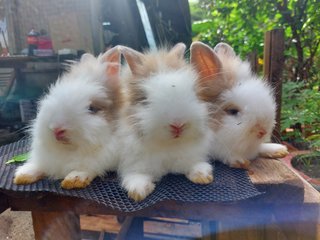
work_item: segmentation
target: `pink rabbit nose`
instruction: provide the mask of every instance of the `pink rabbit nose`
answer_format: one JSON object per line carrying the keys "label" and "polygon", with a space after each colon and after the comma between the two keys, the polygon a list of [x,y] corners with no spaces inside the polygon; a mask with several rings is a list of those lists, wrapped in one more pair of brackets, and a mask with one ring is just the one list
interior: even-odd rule
{"label": "pink rabbit nose", "polygon": [[171,132],[174,138],[176,138],[180,137],[184,129],[185,124],[183,123],[172,123],[174,124],[170,124]]}
{"label": "pink rabbit nose", "polygon": [[266,134],[267,133],[266,130],[262,129],[261,127],[258,131],[257,135],[258,139],[259,139],[263,138]]}
{"label": "pink rabbit nose", "polygon": [[54,127],[53,132],[57,141],[65,141],[67,139],[65,135],[66,131],[65,129],[61,128],[55,128]]}

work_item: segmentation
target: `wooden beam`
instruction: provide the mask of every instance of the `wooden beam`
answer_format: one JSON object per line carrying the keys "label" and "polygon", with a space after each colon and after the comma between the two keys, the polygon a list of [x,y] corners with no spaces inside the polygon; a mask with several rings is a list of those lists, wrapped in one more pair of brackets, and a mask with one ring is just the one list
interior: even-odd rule
{"label": "wooden beam", "polygon": [[16,1],[14,0],[5,0],[4,5],[5,3],[5,16],[7,23],[8,40],[9,46],[9,52],[11,55],[18,52],[19,51],[21,46],[20,45],[19,40],[18,42],[19,32],[18,19],[16,18],[17,14],[16,7]]}
{"label": "wooden beam", "polygon": [[280,125],[281,107],[282,78],[282,74],[284,63],[284,33],[283,29],[275,29],[265,33],[264,50],[264,75],[265,77],[274,89],[275,93],[275,98],[277,106],[276,120],[276,124],[275,128],[273,132],[272,140],[275,142],[280,142],[281,129]]}

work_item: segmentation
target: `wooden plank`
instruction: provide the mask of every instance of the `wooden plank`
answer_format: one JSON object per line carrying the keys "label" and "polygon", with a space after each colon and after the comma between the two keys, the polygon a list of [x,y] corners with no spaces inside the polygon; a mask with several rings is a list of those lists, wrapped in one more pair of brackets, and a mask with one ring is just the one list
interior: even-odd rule
{"label": "wooden plank", "polygon": [[71,212],[47,212],[33,211],[32,214],[33,225],[35,234],[35,239],[40,240],[44,239],[49,240],[61,239],[68,240],[77,240],[81,239],[80,228],[80,223],[79,216]]}
{"label": "wooden plank", "polygon": [[296,172],[290,168],[282,162],[278,160],[261,158],[252,162],[249,170],[254,173],[250,175],[251,181],[256,185],[270,185],[270,187],[274,187],[274,185],[285,184],[289,186],[295,186],[299,188],[303,189],[303,203],[313,203],[320,204],[320,193],[315,189]]}
{"label": "wooden plank", "polygon": [[[279,184],[293,181],[298,180],[300,180],[287,166],[280,161],[279,160],[271,159],[259,158],[261,159],[254,160],[250,166],[249,170],[253,173],[249,175],[252,182],[256,185]],[[302,187],[302,182],[301,185]]]}
{"label": "wooden plank", "polygon": [[301,204],[304,202],[304,187],[303,183],[285,164],[278,160],[272,159],[265,159],[261,158],[252,162],[252,163],[249,169],[250,175],[251,180],[257,188],[261,191],[265,193],[261,202],[265,203],[288,204],[290,203]]}
{"label": "wooden plank", "polygon": [[284,51],[285,47],[284,42],[284,33],[283,29],[275,29],[265,33],[264,50],[264,75],[275,91],[275,95],[277,106],[276,120],[276,124],[275,128],[273,132],[273,141],[278,142],[280,141],[281,129],[280,125],[281,107],[281,103],[282,81],[282,72],[284,64]]}
{"label": "wooden plank", "polygon": [[121,227],[117,220],[117,217],[113,215],[81,215],[80,218],[80,222],[81,228],[82,230],[93,231],[101,232],[102,231],[110,233],[118,233]]}
{"label": "wooden plank", "polygon": [[[202,230],[203,230],[204,230],[205,235],[209,235],[210,233],[209,224],[205,224],[203,225],[198,222],[190,221],[188,223],[184,223],[172,222],[170,218],[166,221],[160,220],[157,218],[149,218],[144,221],[144,231],[145,235],[154,236],[159,236],[160,239],[162,237],[160,236],[167,237],[172,237],[181,238],[186,237],[194,239],[196,239],[200,238],[203,234]],[[202,225],[203,226],[205,227],[202,229]],[[209,223],[208,221],[205,222]]]}

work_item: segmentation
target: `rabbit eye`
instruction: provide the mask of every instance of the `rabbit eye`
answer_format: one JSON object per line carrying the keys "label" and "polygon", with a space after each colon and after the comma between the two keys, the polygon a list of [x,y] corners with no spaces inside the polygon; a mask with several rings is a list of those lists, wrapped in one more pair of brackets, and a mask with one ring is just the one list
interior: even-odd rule
{"label": "rabbit eye", "polygon": [[141,101],[140,104],[143,105],[148,105],[150,103],[145,99]]}
{"label": "rabbit eye", "polygon": [[239,110],[237,109],[231,108],[233,109],[229,109],[225,110],[228,115],[236,116],[239,112]]}
{"label": "rabbit eye", "polygon": [[88,109],[91,114],[95,114],[101,110],[101,109],[95,106],[91,105],[88,107]]}
{"label": "rabbit eye", "polygon": [[141,97],[137,99],[136,100],[136,104],[147,105],[148,105],[149,102],[148,101],[146,97],[144,96],[142,97]]}

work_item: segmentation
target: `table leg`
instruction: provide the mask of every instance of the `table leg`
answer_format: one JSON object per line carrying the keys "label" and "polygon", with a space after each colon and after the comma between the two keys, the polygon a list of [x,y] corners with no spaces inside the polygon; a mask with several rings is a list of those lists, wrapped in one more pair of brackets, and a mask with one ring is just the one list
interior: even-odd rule
{"label": "table leg", "polygon": [[120,219],[123,220],[121,224],[121,228],[116,238],[116,240],[124,240],[126,239],[131,226],[132,226],[133,218],[134,217],[128,216],[126,217],[124,218],[126,219]]}
{"label": "table leg", "polygon": [[5,211],[5,210],[9,208],[9,204],[8,203],[7,198],[4,194],[0,193],[0,214]]}
{"label": "table leg", "polygon": [[80,220],[79,215],[71,212],[45,212],[33,211],[32,214],[33,226],[35,234],[35,239],[38,240],[46,239],[47,240],[55,239],[76,240],[81,240],[80,224]]}
{"label": "table leg", "polygon": [[201,227],[202,235],[201,240],[214,240],[216,237],[216,222],[212,221],[202,221],[201,223]]}
{"label": "table leg", "polygon": [[117,240],[119,239],[134,240],[143,239],[144,235],[144,218],[140,217],[126,217],[126,219],[123,224],[119,233]]}

